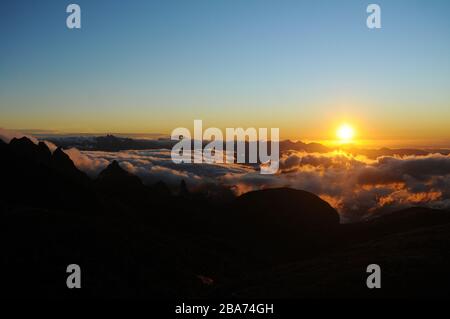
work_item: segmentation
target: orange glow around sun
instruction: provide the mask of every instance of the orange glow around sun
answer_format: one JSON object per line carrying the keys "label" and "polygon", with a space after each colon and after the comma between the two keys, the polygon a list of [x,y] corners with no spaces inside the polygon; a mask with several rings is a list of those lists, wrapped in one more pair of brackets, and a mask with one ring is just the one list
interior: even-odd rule
{"label": "orange glow around sun", "polygon": [[343,124],[339,126],[336,132],[337,137],[341,143],[348,143],[352,141],[355,135],[355,131],[353,127],[348,124]]}

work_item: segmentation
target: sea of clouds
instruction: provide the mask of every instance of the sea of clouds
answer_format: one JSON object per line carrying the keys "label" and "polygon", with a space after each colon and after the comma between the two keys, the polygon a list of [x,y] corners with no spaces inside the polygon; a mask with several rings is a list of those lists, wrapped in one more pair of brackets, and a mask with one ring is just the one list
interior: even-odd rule
{"label": "sea of clouds", "polygon": [[[413,206],[424,206],[442,209],[450,209],[450,155],[432,154],[417,156],[383,156],[373,159],[358,155],[352,155],[337,151],[326,153],[310,153],[295,151],[286,151],[281,154],[279,172],[275,175],[261,175],[259,167],[237,164],[176,164],[172,162],[169,149],[151,150],[133,150],[116,152],[82,151],[73,148],[65,150],[78,168],[94,178],[114,160],[118,161],[123,168],[140,177],[143,182],[150,185],[162,181],[175,190],[183,179],[192,191],[202,189],[206,185],[231,190],[237,195],[254,190],[279,187],[288,187],[309,191],[320,196],[339,211],[344,221],[364,218],[377,213],[392,211]],[[9,142],[14,134],[0,129],[0,137]]]}
{"label": "sea of clouds", "polygon": [[258,167],[234,164],[174,164],[171,159],[170,150],[156,150],[109,152],[86,151],[80,152],[74,148],[66,151],[79,168],[94,177],[113,160],[117,160],[123,168],[140,177],[144,183],[151,184],[162,181],[175,189],[183,179],[191,190],[201,189],[205,185],[214,185],[229,188],[237,195],[254,190],[279,187],[288,187],[310,191],[327,201],[341,213],[344,219],[364,218],[376,213],[392,211],[412,206],[424,206],[445,209],[450,209],[450,155],[432,154],[424,156],[382,156],[375,159],[369,159],[363,156],[356,156],[340,152],[332,152],[323,154],[292,151],[284,152],[281,157],[279,174],[273,175],[261,175]]}

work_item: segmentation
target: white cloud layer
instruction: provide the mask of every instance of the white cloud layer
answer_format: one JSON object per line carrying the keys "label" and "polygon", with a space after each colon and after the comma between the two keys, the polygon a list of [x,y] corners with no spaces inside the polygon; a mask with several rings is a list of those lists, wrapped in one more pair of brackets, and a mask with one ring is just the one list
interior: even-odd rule
{"label": "white cloud layer", "polygon": [[200,188],[204,185],[214,185],[230,187],[237,195],[253,190],[277,187],[288,187],[310,191],[320,196],[338,209],[344,218],[360,218],[376,212],[399,209],[410,206],[421,205],[439,208],[450,208],[450,155],[432,154],[421,156],[392,157],[386,156],[371,160],[363,156],[354,156],[340,152],[335,152],[324,154],[297,152],[293,151],[282,154],[279,175],[261,175],[258,167],[234,164],[174,164],[171,160],[169,150],[155,150],[114,152],[78,151],[73,149],[67,151],[78,167],[93,176],[105,168],[107,164],[116,159],[124,168],[140,177],[144,183],[151,184],[161,180],[173,187],[177,187],[181,180],[185,180],[191,189]]}
{"label": "white cloud layer", "polygon": [[[77,167],[94,178],[114,160],[118,161],[123,168],[140,177],[145,184],[153,184],[161,180],[175,190],[183,179],[191,190],[208,188],[216,191],[222,188],[230,189],[237,195],[253,190],[278,187],[288,187],[309,191],[320,196],[338,210],[344,219],[354,220],[379,212],[396,210],[411,206],[425,206],[450,210],[450,155],[434,154],[397,157],[398,156],[382,156],[372,160],[362,156],[355,156],[340,152],[333,152],[324,154],[293,151],[283,152],[280,161],[280,172],[276,175],[261,175],[259,167],[236,164],[174,164],[171,159],[170,150],[135,150],[116,152],[82,151],[72,148],[65,151],[74,162]],[[25,136],[24,134],[0,128],[0,139],[8,142],[14,137],[19,138]],[[46,142],[53,151],[57,146]],[[37,139],[27,135],[36,144]]]}

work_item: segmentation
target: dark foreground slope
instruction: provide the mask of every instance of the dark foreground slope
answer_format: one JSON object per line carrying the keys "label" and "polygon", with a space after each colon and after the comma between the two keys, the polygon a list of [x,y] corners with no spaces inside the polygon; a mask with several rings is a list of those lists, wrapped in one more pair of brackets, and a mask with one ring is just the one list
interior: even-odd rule
{"label": "dark foreground slope", "polygon": [[[361,241],[356,237],[353,244],[339,248],[332,252],[304,260],[280,265],[254,273],[246,274],[220,287],[214,292],[216,296],[232,296],[236,298],[419,298],[447,298],[450,285],[449,269],[450,265],[450,226],[448,222],[442,225],[415,228],[408,231],[402,231],[383,236],[376,236],[373,240]],[[381,284],[382,288],[371,290],[367,288],[366,283],[367,276],[366,267],[371,264],[378,264],[382,271]]]}
{"label": "dark foreground slope", "polygon": [[[189,193],[184,185],[179,195],[171,195],[164,183],[148,186],[113,162],[95,181],[79,171],[61,149],[51,153],[45,144],[36,145],[25,138],[7,144],[0,142],[0,174],[2,182],[0,192],[0,262],[3,276],[0,291],[10,297],[86,298],[115,297],[173,298],[178,297],[362,297],[446,296],[449,279],[450,215],[446,212],[415,208],[365,223],[340,226],[337,212],[325,202],[311,193],[288,189],[275,189],[248,193],[229,203],[215,202],[199,195]],[[371,292],[365,287],[366,267],[372,263],[380,264],[383,271],[382,290]],[[82,268],[82,290],[69,290],[66,286],[66,266],[77,263]]]}

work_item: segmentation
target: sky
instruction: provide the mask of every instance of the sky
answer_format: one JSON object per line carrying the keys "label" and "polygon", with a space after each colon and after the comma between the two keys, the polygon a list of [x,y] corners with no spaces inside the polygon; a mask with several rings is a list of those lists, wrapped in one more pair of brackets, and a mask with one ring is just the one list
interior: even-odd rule
{"label": "sky", "polygon": [[[0,8],[0,127],[11,129],[29,129],[62,132],[108,133],[169,133],[177,127],[192,128],[194,119],[202,119],[205,127],[278,127],[282,138],[309,140],[330,140],[340,123],[351,123],[361,140],[411,140],[450,141],[450,2],[445,0],[421,0],[372,1],[381,6],[382,29],[368,30],[366,8],[370,1],[352,0],[339,1],[335,0],[203,0],[121,1],[115,0],[21,1],[2,1]],[[72,31],[66,27],[66,6],[75,2],[81,6],[82,29]]]}

